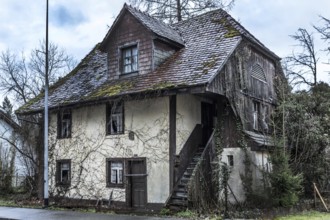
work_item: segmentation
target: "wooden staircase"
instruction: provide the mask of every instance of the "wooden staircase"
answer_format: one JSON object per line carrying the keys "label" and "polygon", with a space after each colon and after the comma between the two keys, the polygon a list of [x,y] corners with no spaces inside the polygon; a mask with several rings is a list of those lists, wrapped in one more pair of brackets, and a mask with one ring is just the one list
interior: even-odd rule
{"label": "wooden staircase", "polygon": [[193,157],[180,180],[177,183],[166,205],[166,207],[167,207],[173,210],[182,210],[187,208],[188,206],[188,185],[189,181],[198,162],[201,158],[204,149],[203,147],[199,147]]}

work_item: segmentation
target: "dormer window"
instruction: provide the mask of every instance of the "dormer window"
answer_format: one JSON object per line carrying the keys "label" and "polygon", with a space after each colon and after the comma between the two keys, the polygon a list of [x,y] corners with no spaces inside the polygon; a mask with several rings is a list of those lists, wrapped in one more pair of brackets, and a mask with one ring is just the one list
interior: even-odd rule
{"label": "dormer window", "polygon": [[126,74],[136,72],[138,71],[138,52],[137,45],[132,46],[123,48],[122,49],[122,74]]}

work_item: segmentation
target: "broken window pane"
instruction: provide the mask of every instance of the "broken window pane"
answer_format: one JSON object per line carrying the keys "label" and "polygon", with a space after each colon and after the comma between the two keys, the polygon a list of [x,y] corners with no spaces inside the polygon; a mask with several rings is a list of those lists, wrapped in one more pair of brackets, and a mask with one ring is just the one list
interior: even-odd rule
{"label": "broken window pane", "polygon": [[124,115],[123,108],[123,104],[121,103],[115,103],[111,105],[108,105],[107,110],[107,134],[120,134],[124,132],[124,125],[123,127],[124,122],[123,113]]}
{"label": "broken window pane", "polygon": [[61,160],[57,161],[57,175],[56,179],[57,184],[66,185],[70,184],[70,169],[71,169],[70,165],[71,161],[69,160]]}
{"label": "broken window pane", "polygon": [[63,110],[58,113],[59,114],[58,121],[59,119],[58,126],[59,126],[58,131],[59,132],[58,135],[59,138],[69,138],[71,135],[71,111],[67,109],[65,110]]}

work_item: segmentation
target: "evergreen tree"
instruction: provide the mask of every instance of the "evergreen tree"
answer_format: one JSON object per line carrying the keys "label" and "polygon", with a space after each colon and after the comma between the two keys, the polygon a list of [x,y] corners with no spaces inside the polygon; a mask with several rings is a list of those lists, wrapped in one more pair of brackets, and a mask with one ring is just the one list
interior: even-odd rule
{"label": "evergreen tree", "polygon": [[13,106],[7,96],[6,96],[3,101],[2,106],[3,109],[7,115],[11,117],[13,113]]}

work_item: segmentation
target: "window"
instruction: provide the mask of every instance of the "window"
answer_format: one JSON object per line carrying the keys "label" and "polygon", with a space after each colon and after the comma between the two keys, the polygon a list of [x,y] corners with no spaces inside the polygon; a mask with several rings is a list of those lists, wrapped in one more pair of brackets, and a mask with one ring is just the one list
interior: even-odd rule
{"label": "window", "polygon": [[70,174],[71,176],[71,160],[58,160],[56,166],[57,168],[56,173],[56,181],[57,185],[70,185],[71,179]]}
{"label": "window", "polygon": [[122,73],[125,74],[134,72],[138,71],[138,52],[136,44],[135,46],[127,47],[122,49]]}
{"label": "window", "polygon": [[107,107],[107,116],[106,114],[107,120],[106,118],[107,123],[106,124],[107,134],[120,134],[124,133],[124,118],[123,103],[121,102],[113,102],[115,103],[108,104]]}
{"label": "window", "polygon": [[251,71],[251,91],[253,96],[262,99],[268,99],[268,95],[269,91],[268,90],[267,81],[266,77],[265,72],[261,65],[257,64],[254,64]]}
{"label": "window", "polygon": [[251,76],[256,79],[265,83],[266,83],[266,77],[263,69],[259,64],[255,64],[254,66],[253,64]]}
{"label": "window", "polygon": [[253,102],[253,128],[254,130],[258,130],[259,125],[258,121],[259,123],[260,109],[260,103],[258,102]]}
{"label": "window", "polygon": [[70,138],[71,136],[71,110],[67,109],[65,110],[63,110],[58,113],[58,138]]}
{"label": "window", "polygon": [[118,187],[123,187],[123,165],[124,163],[122,159],[107,159],[107,164],[106,162],[107,170],[107,186]]}
{"label": "window", "polygon": [[232,167],[234,166],[234,160],[233,155],[227,155],[228,165]]}
{"label": "window", "polygon": [[268,106],[264,104],[259,103],[261,102],[254,101],[253,104],[253,129],[256,130],[262,131],[268,133],[268,126],[267,122],[268,112]]}

